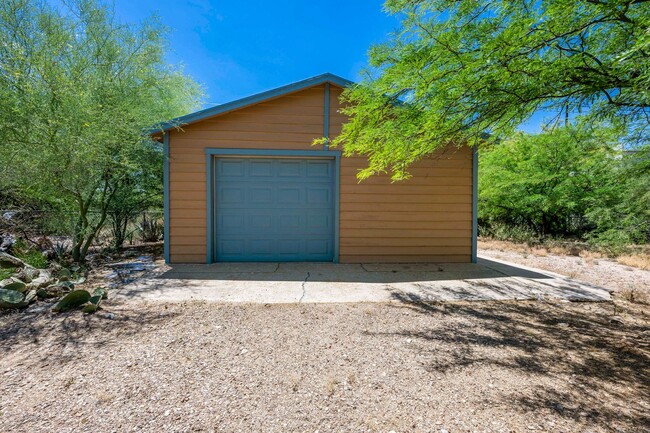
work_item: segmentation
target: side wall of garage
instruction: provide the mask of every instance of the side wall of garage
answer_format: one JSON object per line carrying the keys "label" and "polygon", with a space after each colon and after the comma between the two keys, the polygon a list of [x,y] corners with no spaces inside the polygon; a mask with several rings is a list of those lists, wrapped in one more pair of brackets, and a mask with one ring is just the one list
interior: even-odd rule
{"label": "side wall of garage", "polygon": [[[468,262],[472,259],[472,149],[465,147],[461,148],[451,147],[414,165],[410,171],[413,177],[403,182],[392,183],[389,176],[376,176],[359,183],[355,173],[367,166],[366,158],[341,158],[340,200],[340,263],[372,262]],[[331,87],[331,136],[337,135],[346,119],[338,113],[341,88]]]}
{"label": "side wall of garage", "polygon": [[[355,176],[357,171],[365,166],[365,158],[341,158],[339,233],[339,260],[344,263],[365,262],[470,262],[472,252],[472,150],[465,148],[450,148],[415,165],[411,171],[414,177],[406,182],[392,183],[387,176],[378,176],[359,183]],[[325,85],[314,87],[227,113],[186,126],[182,131],[169,131],[169,258],[171,263],[205,263],[207,247],[206,148],[321,150],[311,144],[314,138],[321,137],[324,131]],[[346,117],[338,113],[341,88],[330,85],[329,125],[330,137],[339,133]]]}

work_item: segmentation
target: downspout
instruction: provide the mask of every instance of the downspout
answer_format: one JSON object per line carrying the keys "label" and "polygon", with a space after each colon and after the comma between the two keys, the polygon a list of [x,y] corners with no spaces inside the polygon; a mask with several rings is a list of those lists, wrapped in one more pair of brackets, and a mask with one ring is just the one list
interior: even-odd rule
{"label": "downspout", "polygon": [[325,83],[324,102],[324,128],[323,135],[325,139],[324,146],[324,150],[329,150],[329,137],[330,115],[330,82]]}
{"label": "downspout", "polygon": [[170,222],[169,218],[170,210],[170,201],[169,178],[169,132],[165,131],[163,134],[163,152],[164,156],[163,167],[163,179],[164,211],[164,259],[166,264],[170,264]]}
{"label": "downspout", "polygon": [[472,263],[477,263],[477,246],[478,224],[478,150],[476,144],[472,149],[472,228],[471,259]]}

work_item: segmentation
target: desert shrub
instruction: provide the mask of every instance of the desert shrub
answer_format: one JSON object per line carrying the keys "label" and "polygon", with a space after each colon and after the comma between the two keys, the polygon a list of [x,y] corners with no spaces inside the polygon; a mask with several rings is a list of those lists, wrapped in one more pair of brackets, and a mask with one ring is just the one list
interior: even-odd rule
{"label": "desert shrub", "polygon": [[154,242],[158,241],[162,238],[163,234],[163,225],[160,216],[154,215],[156,214],[148,215],[147,213],[143,213],[142,218],[139,223],[139,229],[142,242]]}
{"label": "desert shrub", "polygon": [[547,239],[570,239],[589,242],[593,247],[604,249],[615,255],[625,252],[629,245],[646,243],[650,234],[650,160],[648,146],[639,148],[634,152],[621,152],[620,135],[616,128],[587,126],[579,123],[547,130],[539,134],[519,133],[509,139],[481,151],[479,175],[479,221],[481,234],[498,239],[526,242],[536,242]]}
{"label": "desert shrub", "polygon": [[62,210],[69,217],[64,223],[72,243],[71,254],[75,261],[83,261],[108,223],[110,207],[119,202],[120,195],[146,188],[138,179],[161,177],[162,147],[146,133],[160,123],[191,111],[200,106],[202,90],[180,67],[169,64],[166,57],[167,31],[154,16],[136,25],[120,22],[110,4],[101,0],[73,0],[61,2],[6,0],[0,3],[0,110],[0,190],[11,188],[36,201]]}
{"label": "desert shrub", "polygon": [[621,251],[631,244],[647,244],[650,240],[650,145],[645,145],[634,152],[630,152],[620,157],[610,172],[605,187],[600,190],[598,195],[590,207],[587,216],[594,225],[594,229],[588,234],[589,241],[594,244],[603,246],[617,251]]}
{"label": "desert shrub", "polygon": [[499,240],[526,243],[536,243],[540,241],[540,238],[537,232],[531,228],[523,224],[510,224],[498,221],[495,221],[490,224],[480,225],[479,230],[480,235]]}

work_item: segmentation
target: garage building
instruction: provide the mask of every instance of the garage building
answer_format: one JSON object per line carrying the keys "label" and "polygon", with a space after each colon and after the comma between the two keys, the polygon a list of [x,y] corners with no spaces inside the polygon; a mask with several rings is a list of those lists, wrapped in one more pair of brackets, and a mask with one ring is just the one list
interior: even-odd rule
{"label": "garage building", "polygon": [[389,176],[378,176],[359,182],[355,174],[367,164],[364,156],[343,157],[340,150],[311,144],[315,138],[337,136],[347,118],[339,112],[339,97],[343,89],[353,83],[332,74],[326,74],[184,116],[165,124],[162,138],[165,155],[165,258],[168,263],[199,263],[265,261],[308,261],[352,263],[371,262],[409,263],[414,262],[476,262],[476,195],[477,161],[475,152],[467,147],[450,147],[414,165],[411,170],[413,177],[407,181],[392,183]]}

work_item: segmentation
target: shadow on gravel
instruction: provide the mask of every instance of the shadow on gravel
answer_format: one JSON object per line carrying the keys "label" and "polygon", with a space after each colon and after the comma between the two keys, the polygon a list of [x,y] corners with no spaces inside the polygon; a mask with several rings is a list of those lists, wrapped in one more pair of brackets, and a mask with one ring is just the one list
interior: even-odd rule
{"label": "shadow on gravel", "polygon": [[[104,310],[91,315],[84,314],[79,310],[57,314],[49,313],[49,307],[45,306],[35,311],[28,310],[0,313],[0,355],[15,351],[23,345],[26,350],[35,343],[40,343],[39,347],[47,348],[38,355],[47,357],[47,363],[62,363],[75,361],[77,357],[75,349],[83,347],[103,348],[120,345],[120,339],[136,334],[155,330],[157,325],[173,318],[178,314],[158,311],[148,307],[141,311],[116,309]],[[26,356],[38,356],[27,350]]]}
{"label": "shadow on gravel", "polygon": [[[399,308],[408,308],[424,315],[445,317],[430,329],[405,329],[393,334],[419,340],[429,362],[422,366],[427,370],[441,373],[466,368],[493,366],[532,377],[531,383],[522,384],[522,393],[504,396],[502,403],[515,404],[521,411],[533,413],[546,410],[574,420],[601,424],[607,430],[642,431],[650,426],[650,413],[646,410],[650,399],[650,332],[643,312],[625,311],[613,304],[589,304],[530,302],[474,303],[426,303],[400,293],[393,293],[393,299],[400,302]],[[614,314],[637,314],[641,320],[623,320]],[[543,385],[550,381],[556,382],[556,386]]]}

